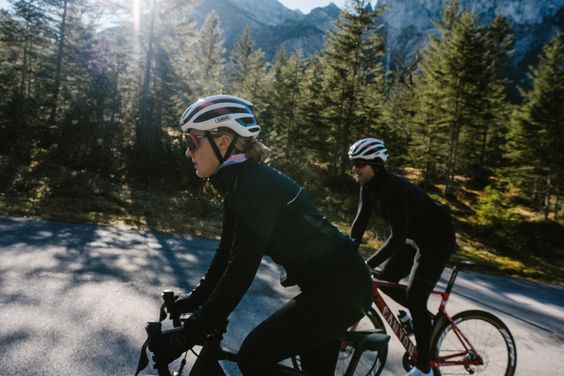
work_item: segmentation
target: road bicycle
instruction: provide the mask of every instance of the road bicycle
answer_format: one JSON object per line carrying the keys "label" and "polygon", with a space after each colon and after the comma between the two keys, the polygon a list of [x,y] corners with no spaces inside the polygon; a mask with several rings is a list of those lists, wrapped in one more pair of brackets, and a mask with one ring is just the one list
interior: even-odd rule
{"label": "road bicycle", "polygon": [[[387,344],[390,338],[384,331],[379,329],[360,330],[355,326],[340,337],[341,343],[341,352],[347,350],[347,367],[342,376],[353,376],[364,352],[379,353],[387,349]],[[201,348],[200,352],[196,353],[194,349],[190,349],[196,357],[201,359],[193,364],[189,376],[225,376],[226,374],[220,362],[224,361],[237,362],[237,355],[235,351],[226,348],[220,345],[228,323],[226,322],[224,328],[208,335]],[[146,368],[149,362],[146,351],[151,341],[161,335],[162,321],[167,318],[165,311],[172,312],[171,308],[174,301],[174,292],[167,290],[162,295],[164,302],[161,312],[159,321],[147,322],[146,329],[148,338],[142,347],[136,374]],[[277,368],[281,374],[292,376],[306,375],[299,365],[298,357],[293,357],[290,366],[278,364]],[[157,370],[159,376],[171,376],[170,370],[167,365],[160,365]],[[174,315],[170,318],[174,327],[179,327],[187,317],[182,318]],[[183,374],[186,363],[186,353],[177,371],[172,374],[174,376],[179,376]]]}
{"label": "road bicycle", "polygon": [[[448,375],[471,375],[475,374],[498,376],[513,376],[516,368],[517,357],[515,341],[507,326],[496,316],[488,312],[480,310],[463,311],[452,316],[446,311],[446,305],[449,299],[459,271],[473,267],[474,263],[466,261],[449,263],[453,268],[449,281],[444,291],[433,290],[432,294],[440,295],[441,299],[437,313],[434,317],[431,341],[431,366],[435,376]],[[345,334],[342,339],[335,375],[354,376],[378,376],[385,367],[388,351],[388,338],[383,317],[406,351],[401,362],[407,372],[412,368],[416,360],[417,350],[407,329],[394,314],[381,295],[380,287],[407,289],[406,285],[378,280],[373,278],[374,304],[365,317]],[[217,333],[209,338],[210,342],[208,346],[215,349],[214,361],[225,360],[235,361],[236,357],[234,352],[220,348],[221,334]],[[284,367],[289,375],[302,375],[299,356],[291,358],[292,367]],[[161,375],[170,375],[166,369]]]}
{"label": "road bicycle", "polygon": [[[468,310],[450,316],[445,309],[459,271],[473,267],[474,263],[466,261],[449,263],[453,268],[447,285],[444,291],[433,290],[432,294],[440,295],[441,301],[434,319],[431,340],[431,366],[435,376],[446,375],[472,375],[513,376],[516,368],[517,356],[515,341],[507,326],[497,317],[491,313],[480,310]],[[386,334],[383,318],[385,320],[406,351],[402,360],[403,367],[408,372],[416,362],[417,350],[410,336],[408,329],[394,314],[381,295],[380,287],[407,289],[406,285],[383,281],[373,278],[374,303],[365,317],[351,330],[366,331],[377,330]],[[378,376],[384,368],[387,356],[387,345],[378,351],[364,351],[356,367],[355,376]],[[353,348],[342,346],[335,375],[342,375],[352,358]],[[294,363],[299,369],[299,358],[295,358]]]}

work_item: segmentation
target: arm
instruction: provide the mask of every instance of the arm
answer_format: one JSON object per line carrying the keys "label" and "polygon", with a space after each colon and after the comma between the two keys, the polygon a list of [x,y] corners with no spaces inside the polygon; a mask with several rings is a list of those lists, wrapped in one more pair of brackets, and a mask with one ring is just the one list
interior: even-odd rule
{"label": "arm", "polygon": [[207,301],[201,309],[203,315],[210,315],[219,319],[224,319],[233,311],[251,284],[254,278],[275,225],[279,209],[275,200],[267,197],[264,188],[257,187],[255,183],[245,186],[241,186],[233,196],[231,206],[234,217],[234,224],[233,239],[226,268],[224,272]]}
{"label": "arm", "polygon": [[194,289],[189,294],[181,296],[175,303],[175,308],[176,314],[192,312],[205,303],[223,275],[228,264],[229,254],[233,237],[234,225],[234,221],[233,214],[224,206],[223,224],[221,238],[218,248],[214,257],[205,275]]}
{"label": "arm", "polygon": [[382,198],[383,208],[389,219],[391,234],[386,241],[375,254],[370,257],[367,261],[368,265],[373,269],[389,258],[405,244],[407,238],[409,215],[407,194],[401,190],[396,188],[387,195]]}
{"label": "arm", "polygon": [[361,242],[369,220],[372,209],[368,203],[367,190],[365,186],[361,185],[359,197],[359,201],[357,213],[355,218],[351,226],[351,238],[356,245],[359,245]]}

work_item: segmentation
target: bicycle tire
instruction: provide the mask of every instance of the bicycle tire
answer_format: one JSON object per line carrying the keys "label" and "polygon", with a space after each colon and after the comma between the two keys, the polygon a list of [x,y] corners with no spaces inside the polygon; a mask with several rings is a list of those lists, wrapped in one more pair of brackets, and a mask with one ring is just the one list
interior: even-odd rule
{"label": "bicycle tire", "polygon": [[[354,371],[354,376],[379,376],[384,367],[387,358],[388,348],[387,345],[382,351],[364,351]],[[382,320],[374,308],[371,307],[365,317],[360,321],[354,330],[365,331],[377,330],[383,333],[387,333]],[[351,360],[354,349],[349,345],[339,351],[336,367],[334,375],[339,376],[344,375]],[[294,369],[301,370],[299,355],[291,358]]]}
{"label": "bicycle tire", "polygon": [[[459,366],[446,366],[433,368],[435,376],[476,374],[498,376],[513,376],[516,368],[517,354],[514,338],[505,324],[496,316],[488,312],[479,310],[471,310],[461,312],[453,316],[453,320],[483,359],[484,365]],[[442,319],[435,331],[432,341],[431,352],[432,359],[438,359],[443,356],[457,352],[463,352],[464,350],[460,341],[452,330],[452,326],[446,319]],[[467,356],[472,355],[467,352]]]}

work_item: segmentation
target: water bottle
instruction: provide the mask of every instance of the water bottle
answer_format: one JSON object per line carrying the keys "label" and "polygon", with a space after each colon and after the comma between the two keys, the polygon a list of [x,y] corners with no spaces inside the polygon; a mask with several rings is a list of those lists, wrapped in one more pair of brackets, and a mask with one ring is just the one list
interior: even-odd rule
{"label": "water bottle", "polygon": [[399,310],[399,312],[397,316],[399,320],[408,334],[413,334],[413,325],[412,320],[408,313],[407,312],[403,310]]}

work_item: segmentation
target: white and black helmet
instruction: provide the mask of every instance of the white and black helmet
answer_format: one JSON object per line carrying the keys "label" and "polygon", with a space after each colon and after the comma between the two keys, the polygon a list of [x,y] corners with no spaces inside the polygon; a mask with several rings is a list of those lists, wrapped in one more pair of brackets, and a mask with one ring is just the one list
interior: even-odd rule
{"label": "white and black helmet", "polygon": [[240,136],[245,137],[256,137],[260,132],[260,128],[254,115],[252,103],[239,97],[227,95],[216,95],[200,99],[191,105],[185,110],[180,119],[181,130],[186,131],[193,129],[203,131],[207,131],[221,127],[226,127],[231,129]]}
{"label": "white and black helmet", "polygon": [[379,159],[384,163],[388,157],[388,153],[383,141],[373,138],[365,138],[360,140],[359,140],[352,145],[349,150],[348,155],[350,159],[361,159],[369,161],[373,161]]}

